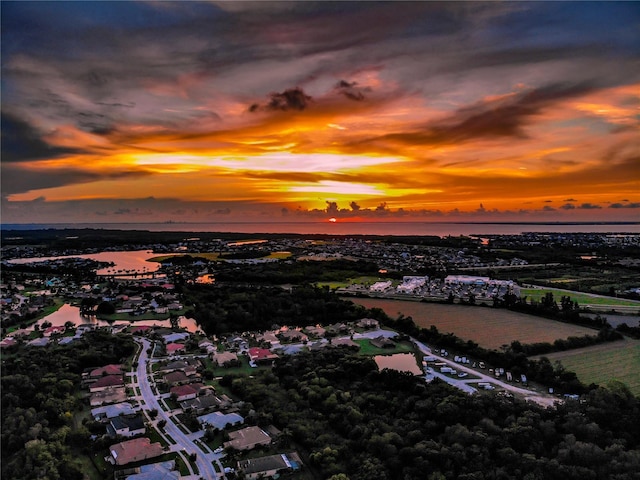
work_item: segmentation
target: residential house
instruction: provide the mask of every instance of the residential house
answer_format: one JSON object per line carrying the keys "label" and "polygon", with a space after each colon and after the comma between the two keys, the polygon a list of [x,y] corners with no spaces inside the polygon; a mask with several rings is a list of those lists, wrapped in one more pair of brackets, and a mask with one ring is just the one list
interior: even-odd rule
{"label": "residential house", "polygon": [[287,454],[274,455],[242,460],[237,463],[237,470],[243,473],[245,479],[252,480],[260,478],[272,478],[277,474],[301,469],[302,463],[299,456],[295,451]]}
{"label": "residential house", "polygon": [[326,330],[322,327],[319,325],[315,325],[317,326],[308,326],[303,329],[305,332],[311,336],[320,338],[325,336]]}
{"label": "residential house", "polygon": [[170,387],[190,383],[190,379],[184,372],[180,371],[175,371],[164,375],[164,382]]}
{"label": "residential house", "polygon": [[109,450],[114,463],[119,466],[160,456],[164,454],[164,450],[159,442],[151,443],[150,439],[144,437],[134,439],[118,443],[110,446]]}
{"label": "residential house", "polygon": [[11,347],[17,344],[17,340],[14,339],[16,338],[11,337],[7,337],[1,341],[0,342],[0,348],[6,348]]}
{"label": "residential house", "polygon": [[368,318],[364,318],[359,320],[356,324],[356,326],[361,328],[368,329],[375,329],[379,328],[379,321],[374,319]]}
{"label": "residential house", "polygon": [[123,375],[123,369],[122,365],[116,364],[111,364],[103,367],[98,368],[86,371],[82,374],[82,380],[84,385],[86,386],[94,383],[98,380],[106,376],[113,375]]}
{"label": "residential house", "polygon": [[59,335],[64,333],[66,329],[64,326],[52,326],[45,329],[44,334],[45,336],[49,337],[53,335]]}
{"label": "residential house", "polygon": [[213,342],[207,339],[206,339],[199,341],[198,346],[200,350],[205,352],[208,354],[215,354],[216,350],[215,346],[214,346]]}
{"label": "residential house", "polygon": [[91,416],[97,421],[107,421],[115,417],[122,415],[135,415],[140,409],[140,407],[134,407],[130,402],[121,402],[115,404],[98,407],[91,410]]}
{"label": "residential house", "polygon": [[389,338],[387,338],[381,335],[382,336],[377,337],[373,339],[370,339],[370,343],[374,346],[380,348],[394,348],[395,346],[395,342]]}
{"label": "residential house", "polygon": [[222,400],[215,394],[210,394],[206,395],[200,395],[193,399],[182,401],[180,403],[182,410],[192,410],[196,415],[200,415],[210,409],[218,409],[229,404]]}
{"label": "residential house", "polygon": [[263,334],[256,335],[256,340],[259,342],[264,342],[268,343],[272,345],[276,345],[280,343],[280,341],[274,332],[270,331],[268,331]]}
{"label": "residential house", "polygon": [[176,400],[179,402],[196,398],[198,393],[197,390],[190,385],[178,385],[180,386],[175,386],[170,389],[171,395],[176,395]]}
{"label": "residential house", "polygon": [[184,353],[186,348],[184,344],[176,343],[170,343],[166,345],[166,351],[168,355],[173,355],[179,353]]}
{"label": "residential house", "polygon": [[190,337],[190,334],[187,332],[171,332],[173,333],[166,334],[162,336],[166,344],[172,343],[180,341],[184,341]]}
{"label": "residential house", "polygon": [[212,361],[218,366],[225,366],[232,362],[238,362],[238,358],[236,353],[230,352],[222,352],[216,354],[212,356]]}
{"label": "residential house", "polygon": [[213,412],[208,414],[197,417],[200,424],[205,428],[209,426],[220,429],[221,430],[227,427],[227,425],[238,425],[244,423],[244,418],[236,413],[230,413],[224,414],[220,412]]}
{"label": "residential house", "polygon": [[126,391],[124,387],[117,387],[113,388],[108,388],[104,390],[92,393],[90,396],[90,406],[96,406],[122,402],[127,399]]}
{"label": "residential house", "polygon": [[128,437],[133,437],[139,435],[144,435],[146,429],[143,418],[140,414],[135,416],[117,416],[111,419],[107,428],[107,433],[113,437],[119,436]]}
{"label": "residential house", "polygon": [[89,392],[93,393],[105,390],[109,388],[119,387],[123,387],[125,384],[123,375],[107,375],[100,378],[93,383],[89,387]]}
{"label": "residential house", "polygon": [[280,357],[276,354],[272,353],[270,350],[256,347],[253,347],[248,350],[250,360],[256,364],[270,364],[276,359]]}
{"label": "residential house", "polygon": [[133,473],[124,476],[124,480],[178,480],[181,478],[180,473],[176,469],[175,461],[171,460],[171,461],[157,463],[145,465],[131,469]]}
{"label": "residential house", "polygon": [[351,347],[359,349],[360,347],[361,346],[349,338],[333,338],[331,344],[333,346],[344,346]]}
{"label": "residential house", "polygon": [[49,341],[49,337],[41,337],[32,340],[28,342],[27,343],[28,346],[41,347],[48,345]]}
{"label": "residential house", "polygon": [[236,450],[250,450],[260,445],[269,445],[271,442],[271,438],[267,433],[257,426],[250,426],[240,430],[229,432],[229,440],[222,445],[226,448],[232,448]]}
{"label": "residential house", "polygon": [[308,341],[308,336],[302,332],[298,330],[287,330],[280,333],[279,335],[281,339],[287,342],[304,342]]}

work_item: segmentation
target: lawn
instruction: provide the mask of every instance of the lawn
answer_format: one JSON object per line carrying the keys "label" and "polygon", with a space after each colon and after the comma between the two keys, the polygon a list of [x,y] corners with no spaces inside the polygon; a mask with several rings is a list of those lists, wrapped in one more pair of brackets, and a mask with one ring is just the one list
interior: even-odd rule
{"label": "lawn", "polygon": [[390,355],[398,353],[413,353],[415,349],[414,345],[410,342],[397,342],[395,348],[380,348],[371,344],[370,339],[357,339],[353,341],[361,346],[360,347],[359,354],[365,356],[386,355]]}
{"label": "lawn", "polygon": [[[345,288],[352,285],[362,285],[368,287],[372,285],[377,282],[382,282],[390,279],[372,276],[361,276],[341,282],[318,282],[316,285],[320,287],[327,286],[331,289],[341,288]],[[392,280],[392,284],[397,286],[400,282],[396,280]]]}
{"label": "lawn", "polygon": [[410,301],[364,298],[349,298],[353,302],[371,308],[378,307],[385,311],[390,317],[395,318],[401,314],[412,317],[417,326],[428,328],[433,324],[441,333],[451,333],[465,340],[472,340],[484,348],[499,349],[515,340],[522,343],[553,342],[557,339],[565,339],[572,336],[597,335],[596,330],[512,311],[487,307],[451,305]]}
{"label": "lawn", "polygon": [[617,380],[626,384],[635,396],[640,395],[640,340],[626,339],[625,340],[598,345],[586,348],[554,353],[545,355],[551,362],[559,361],[568,370],[576,373],[580,381],[586,384],[594,383],[605,386],[609,381]]}
{"label": "lawn", "polygon": [[577,301],[579,305],[600,305],[623,306],[636,306],[640,309],[640,301],[636,301],[611,297],[601,296],[578,292],[568,292],[564,290],[549,288],[520,288],[520,297],[528,297],[529,300],[533,299],[540,300],[549,292],[553,293],[555,300],[559,303],[562,296],[569,296],[572,301]]}

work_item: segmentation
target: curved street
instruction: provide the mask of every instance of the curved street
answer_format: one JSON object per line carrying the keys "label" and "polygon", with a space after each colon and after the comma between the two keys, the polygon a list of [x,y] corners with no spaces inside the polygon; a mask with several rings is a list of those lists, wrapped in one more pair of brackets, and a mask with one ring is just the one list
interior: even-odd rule
{"label": "curved street", "polygon": [[[135,339],[141,347],[136,371],[137,385],[140,390],[143,410],[157,410],[159,416],[152,422],[156,425],[159,420],[165,420],[164,432],[177,443],[170,446],[170,450],[179,453],[191,470],[190,462],[186,456],[196,454],[196,464],[199,471],[197,475],[190,476],[191,478],[216,479],[225,479],[224,470],[219,460],[222,455],[203,452],[174,422],[170,415],[162,408],[157,397],[153,392],[148,377],[151,373],[149,359],[147,351],[151,346],[151,342],[147,338]],[[216,462],[220,473],[216,472],[212,462]],[[162,434],[161,430],[156,426],[157,430]],[[146,371],[149,366],[149,372]]]}

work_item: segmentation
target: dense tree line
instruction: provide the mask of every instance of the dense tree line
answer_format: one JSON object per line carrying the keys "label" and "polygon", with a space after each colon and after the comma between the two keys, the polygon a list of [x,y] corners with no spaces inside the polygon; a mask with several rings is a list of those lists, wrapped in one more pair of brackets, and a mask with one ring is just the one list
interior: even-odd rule
{"label": "dense tree line", "polygon": [[260,424],[273,423],[307,455],[307,461],[326,478],[343,473],[349,480],[389,479],[564,479],[637,479],[640,463],[640,402],[620,384],[590,392],[584,402],[571,401],[553,408],[546,409],[514,399],[490,395],[466,395],[438,380],[426,385],[422,378],[387,370],[379,372],[372,359],[356,356],[341,347],[313,353],[304,353],[279,359],[273,371],[250,378],[236,378],[231,388],[255,410],[255,420]]}
{"label": "dense tree line", "polygon": [[94,368],[113,363],[120,363],[134,352],[135,346],[130,337],[115,336],[103,331],[87,332],[82,338],[64,346],[54,345],[36,348],[20,345],[3,354],[1,386],[1,464],[1,478],[16,479],[82,480],[84,476],[75,452],[83,450],[89,446],[89,431],[83,427],[74,428],[73,416],[84,407],[78,393],[80,388],[81,374],[86,368]]}
{"label": "dense tree line", "polygon": [[262,331],[270,328],[274,325],[292,325],[301,326],[349,321],[361,318],[363,309],[349,302],[343,300],[328,289],[311,286],[303,286],[286,289],[278,287],[222,286],[195,285],[182,288],[185,304],[190,306],[186,314],[194,318],[207,334],[216,334],[247,331]]}
{"label": "dense tree line", "polygon": [[255,265],[244,265],[240,267],[232,265],[219,265],[216,274],[216,280],[227,282],[242,282],[266,284],[284,284],[288,283],[305,284],[319,282],[344,281],[348,279],[365,275],[377,275],[378,267],[375,263],[362,260],[355,261],[338,259],[331,261],[306,261],[286,262],[286,261],[266,263]]}

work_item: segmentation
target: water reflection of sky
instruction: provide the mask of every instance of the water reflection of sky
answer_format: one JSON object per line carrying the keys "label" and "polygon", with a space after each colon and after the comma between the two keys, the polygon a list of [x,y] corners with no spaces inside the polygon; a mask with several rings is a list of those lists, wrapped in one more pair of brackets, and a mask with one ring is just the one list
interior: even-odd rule
{"label": "water reflection of sky", "polygon": [[81,258],[104,262],[114,263],[114,267],[109,267],[97,270],[97,275],[102,275],[124,273],[149,273],[157,271],[161,265],[159,262],[150,262],[147,260],[157,255],[150,250],[141,250],[137,251],[125,251],[103,252],[92,254],[86,254],[51,257],[41,257],[14,259],[10,260],[9,263],[19,264],[23,264],[69,258]]}
{"label": "water reflection of sky", "polygon": [[423,373],[417,363],[415,356],[409,353],[399,353],[401,354],[385,355],[378,355],[374,357],[374,359],[380,371],[386,368],[403,372],[409,372],[415,375],[418,375]]}
{"label": "water reflection of sky", "polygon": [[[135,325],[142,325],[170,327],[170,323],[169,319],[163,320],[146,320],[136,317],[135,322],[122,321],[118,321],[110,323],[106,321],[97,319],[95,316],[81,316],[79,307],[73,306],[65,303],[61,308],[37,322],[40,325],[45,322],[49,322],[53,326],[64,326],[66,322],[72,322],[75,326],[86,325],[102,326],[128,324]],[[191,319],[183,318],[180,323],[180,327],[186,328],[186,330],[192,333],[196,332],[199,328],[195,320]]]}

